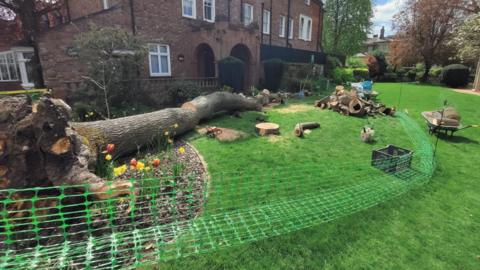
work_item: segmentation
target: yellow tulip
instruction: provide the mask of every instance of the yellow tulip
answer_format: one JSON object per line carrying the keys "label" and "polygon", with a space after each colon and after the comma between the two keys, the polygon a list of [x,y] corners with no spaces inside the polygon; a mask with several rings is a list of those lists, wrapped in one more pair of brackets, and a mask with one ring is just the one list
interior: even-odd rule
{"label": "yellow tulip", "polygon": [[112,156],[109,154],[108,153],[105,157],[105,160],[110,161],[112,160]]}
{"label": "yellow tulip", "polygon": [[140,171],[143,171],[145,168],[145,164],[144,163],[139,161],[137,164],[136,168]]}
{"label": "yellow tulip", "polygon": [[184,154],[185,152],[185,148],[184,147],[180,147],[178,150],[179,155],[180,154]]}

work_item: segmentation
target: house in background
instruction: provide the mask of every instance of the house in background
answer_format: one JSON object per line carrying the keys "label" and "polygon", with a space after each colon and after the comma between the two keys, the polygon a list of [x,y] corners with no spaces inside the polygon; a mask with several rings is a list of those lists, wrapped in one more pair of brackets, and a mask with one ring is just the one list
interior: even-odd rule
{"label": "house in background", "polygon": [[31,67],[29,63],[30,59],[33,57],[34,49],[31,47],[26,46],[22,43],[22,39],[20,35],[19,24],[15,21],[8,21],[0,20],[0,90],[10,90],[29,89],[34,86],[30,71]]}
{"label": "house in background", "polygon": [[233,56],[243,60],[245,77],[244,90],[260,81],[261,61],[271,58],[280,58],[287,61],[323,64],[325,60],[321,44],[324,11],[322,2],[318,0],[179,0],[164,1],[152,0],[94,0],[70,1],[66,0],[65,8],[55,15],[55,24],[51,20],[46,20],[48,27],[39,37],[39,53],[45,82],[57,96],[64,97],[78,89],[84,69],[72,48],[75,35],[89,30],[89,25],[94,24],[101,27],[116,26],[129,31],[146,42],[149,50],[139,80],[153,82],[154,87],[160,91],[163,83],[178,79],[189,80],[202,85],[217,84],[218,68],[216,62],[228,56]]}
{"label": "house in background", "polygon": [[370,54],[374,51],[381,51],[387,56],[389,52],[389,48],[392,41],[393,41],[393,37],[389,36],[385,38],[385,29],[383,26],[380,33],[380,35],[373,35],[373,37],[372,38],[368,38],[363,44],[363,49],[361,53],[364,55],[366,55]]}

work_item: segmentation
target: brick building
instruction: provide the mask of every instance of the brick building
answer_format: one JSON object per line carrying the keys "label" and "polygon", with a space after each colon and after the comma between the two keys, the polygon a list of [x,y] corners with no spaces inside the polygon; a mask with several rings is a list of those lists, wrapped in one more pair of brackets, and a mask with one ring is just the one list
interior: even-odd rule
{"label": "brick building", "polygon": [[245,61],[245,88],[257,83],[261,73],[261,61],[271,57],[288,58],[292,55],[302,55],[305,63],[311,61],[322,64],[324,60],[321,44],[323,13],[322,1],[317,0],[126,0],[67,0],[58,24],[43,32],[39,39],[39,51],[45,83],[60,96],[64,96],[75,89],[81,79],[82,67],[72,50],[74,35],[88,30],[90,24],[101,26],[118,26],[130,31],[149,44],[149,53],[142,74],[142,79],[163,81],[181,78],[202,82],[218,76],[217,61],[231,55]]}

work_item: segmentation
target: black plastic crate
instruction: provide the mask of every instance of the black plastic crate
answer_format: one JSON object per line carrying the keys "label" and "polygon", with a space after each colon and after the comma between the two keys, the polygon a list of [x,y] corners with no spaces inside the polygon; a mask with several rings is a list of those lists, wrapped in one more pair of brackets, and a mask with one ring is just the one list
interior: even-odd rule
{"label": "black plastic crate", "polygon": [[392,145],[388,145],[387,147],[377,150],[373,150],[372,155],[372,166],[388,173],[396,173],[401,172],[411,167],[412,157],[412,151]]}

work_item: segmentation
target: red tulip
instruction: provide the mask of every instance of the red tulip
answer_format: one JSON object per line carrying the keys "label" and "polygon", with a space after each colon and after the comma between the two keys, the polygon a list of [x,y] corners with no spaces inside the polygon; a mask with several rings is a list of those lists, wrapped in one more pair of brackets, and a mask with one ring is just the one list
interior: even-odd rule
{"label": "red tulip", "polygon": [[130,165],[134,167],[138,166],[137,165],[137,160],[136,159],[132,159],[130,162]]}
{"label": "red tulip", "polygon": [[156,168],[160,166],[161,161],[158,159],[154,159],[152,163],[152,165]]}
{"label": "red tulip", "polygon": [[112,153],[113,153],[115,149],[115,145],[113,144],[107,144],[106,151],[111,154]]}

